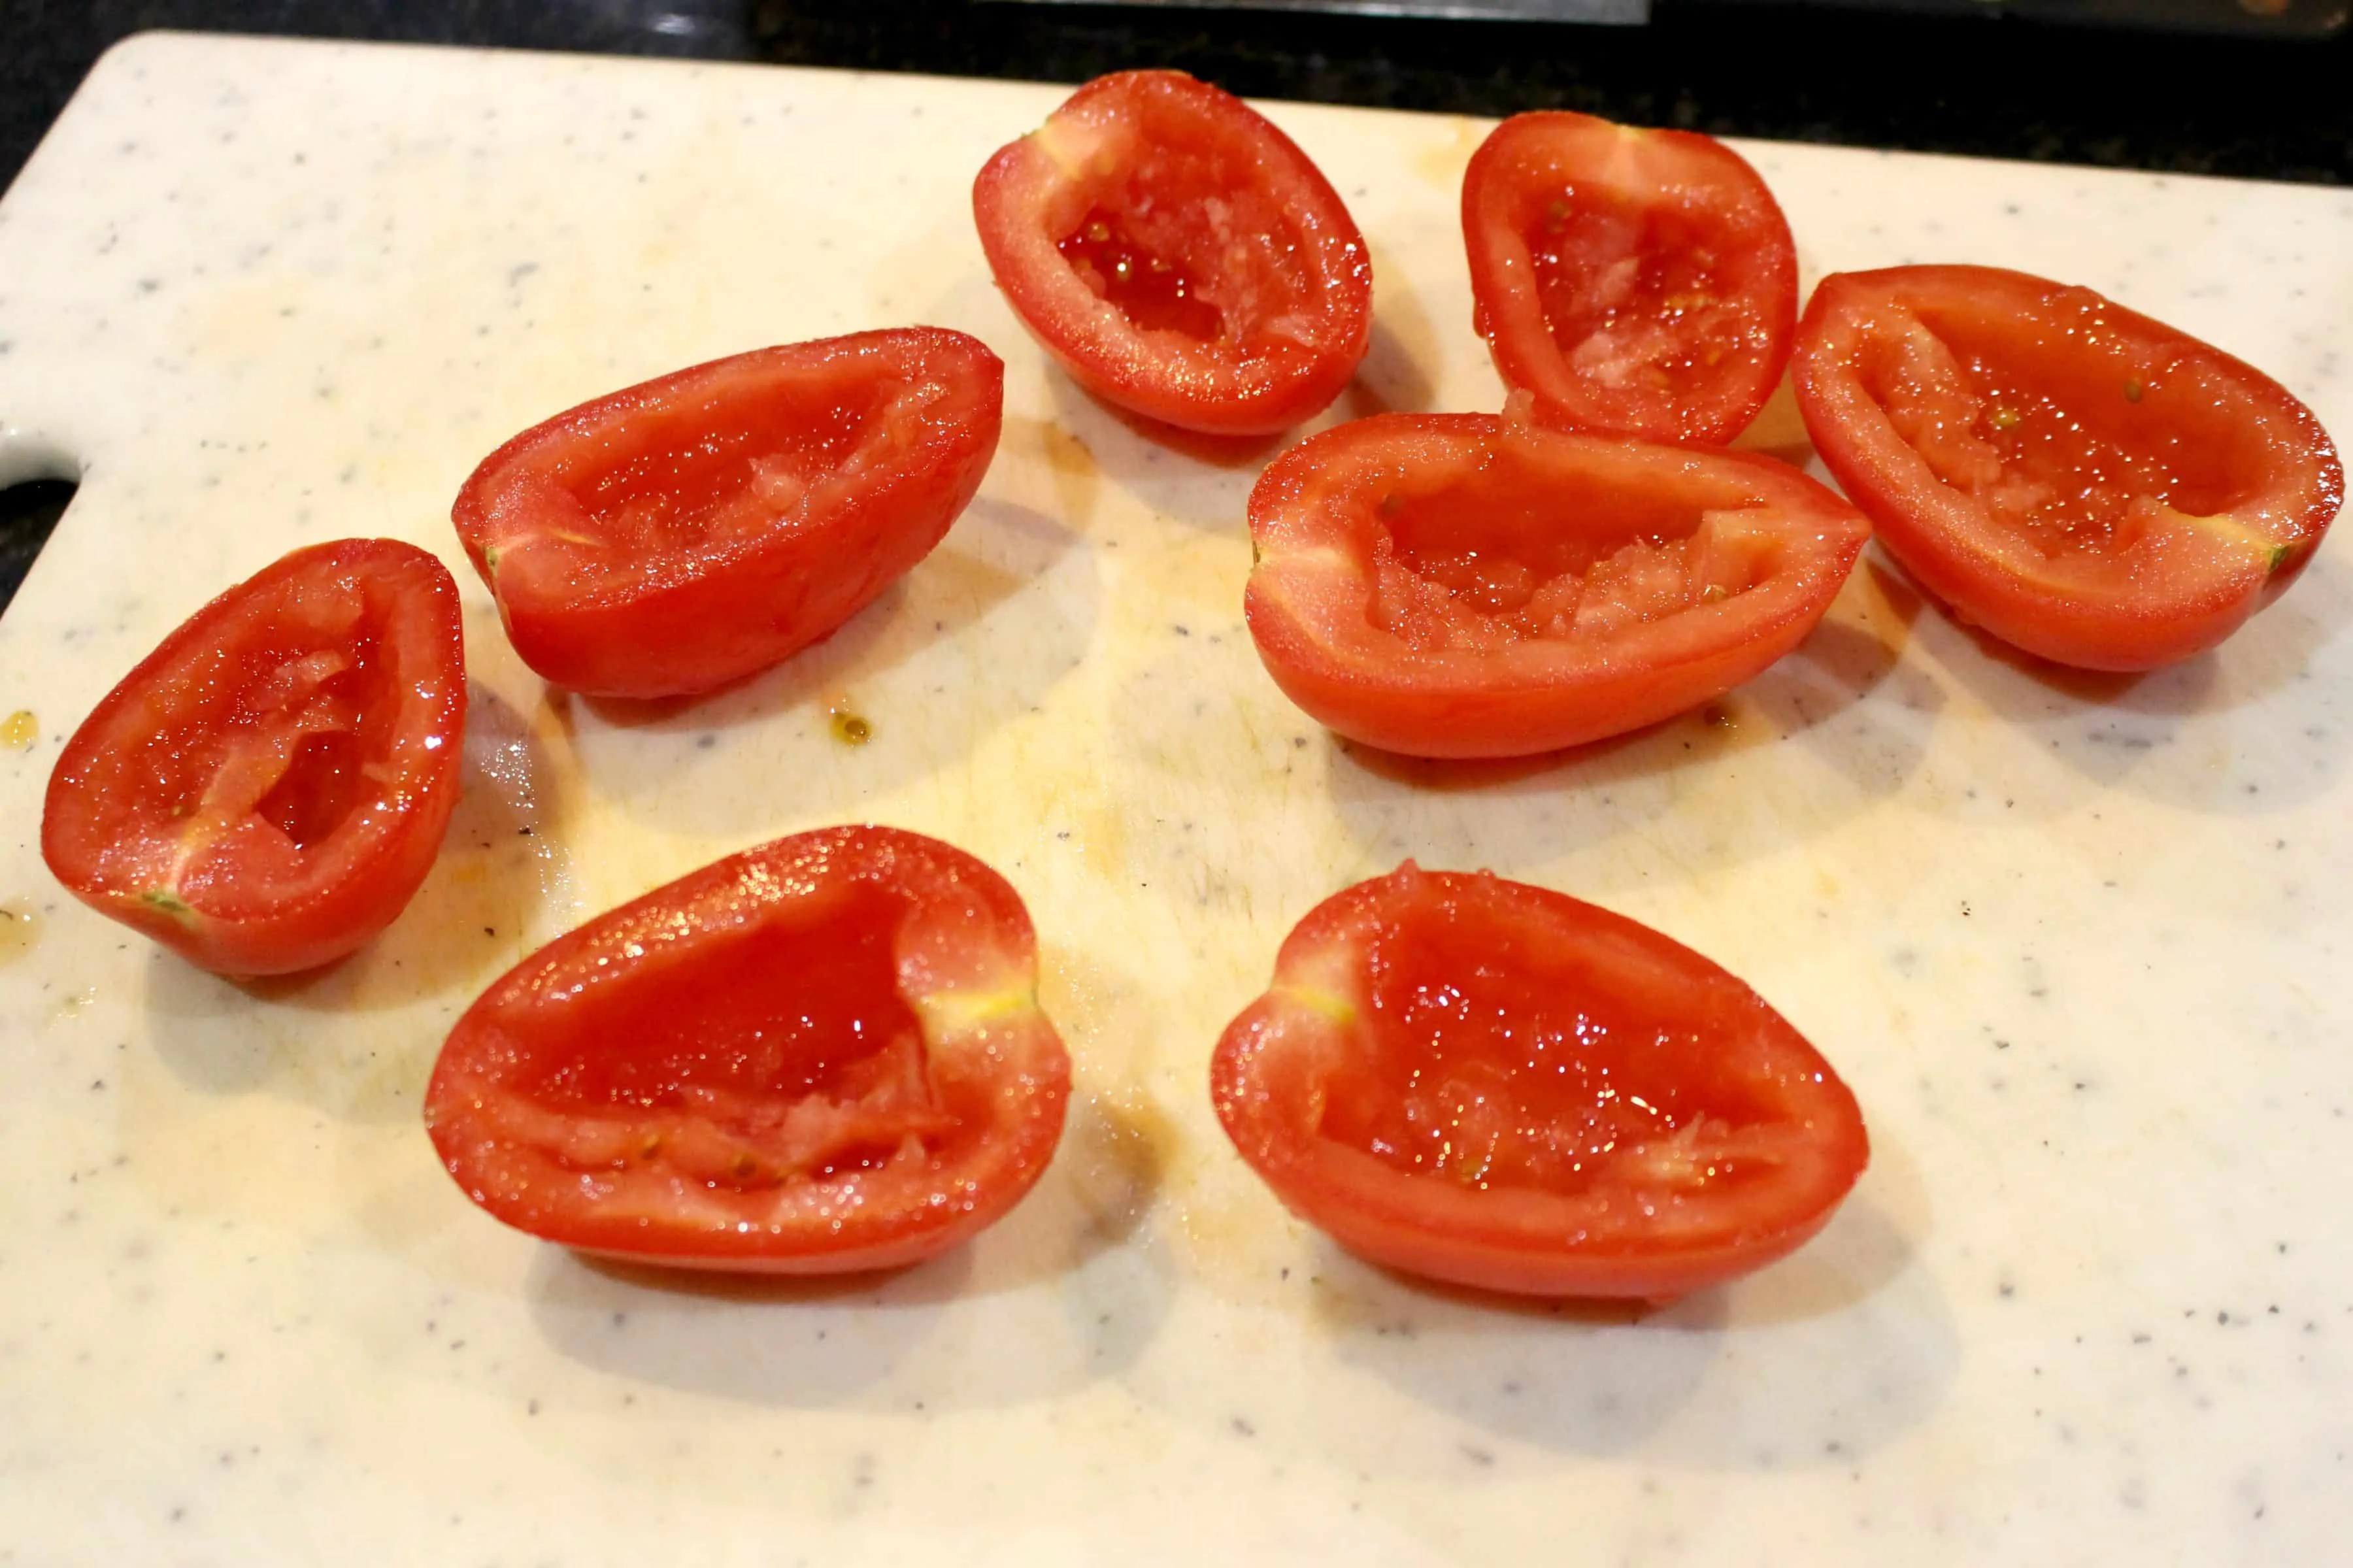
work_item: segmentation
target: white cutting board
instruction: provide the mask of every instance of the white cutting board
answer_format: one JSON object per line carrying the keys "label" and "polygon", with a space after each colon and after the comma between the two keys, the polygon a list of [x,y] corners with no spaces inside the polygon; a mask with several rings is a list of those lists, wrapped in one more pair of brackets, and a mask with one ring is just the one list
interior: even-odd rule
{"label": "white cutting board", "polygon": [[[153,36],[109,55],[0,207],[0,467],[78,467],[81,491],[0,628],[0,710],[36,712],[38,738],[0,759],[0,1563],[2328,1563],[2351,1561],[2353,938],[2353,540],[2216,655],[2141,680],[2049,679],[1983,649],[1868,560],[1810,642],[1714,712],[1549,764],[1440,768],[1354,756],[1289,708],[1242,632],[1243,497],[1265,455],[1218,466],[1145,440],[1047,368],[990,286],[967,216],[972,173],[1060,100],[1051,87]],[[1003,868],[1033,909],[1079,1087],[1061,1156],[1031,1199],[977,1245],[889,1279],[821,1288],[676,1280],[596,1267],[490,1222],[437,1169],[417,1108],[442,1031],[479,987],[558,930],[727,851],[847,818],[934,832]],[[1874,1163],[1831,1228],[1792,1260],[1660,1311],[1511,1306],[1416,1288],[1354,1262],[1290,1220],[1231,1153],[1207,1104],[1206,1055],[1309,906],[1405,856],[1543,881],[1653,923],[1750,979],[1837,1063],[1865,1107]],[[1006,437],[983,493],[938,552],[821,649],[702,704],[625,710],[555,698],[512,657],[446,521],[459,480],[497,441],[590,395],[749,346],[915,321],[977,332],[1008,359]],[[244,991],[191,969],[67,900],[36,856],[40,794],[62,739],[133,661],[204,599],[299,542],[353,533],[415,540],[459,570],[475,695],[465,796],[439,864],[402,921],[358,957],[314,979]],[[2353,436],[2353,193],[1757,145],[1808,272],[1924,259],[2003,263],[2089,283],[2261,364]],[[1272,105],[1349,202],[1373,245],[1379,327],[1358,385],[1332,414],[1500,405],[1471,320],[1455,196],[1478,122]],[[871,721],[862,749],[830,737],[832,704]]]}

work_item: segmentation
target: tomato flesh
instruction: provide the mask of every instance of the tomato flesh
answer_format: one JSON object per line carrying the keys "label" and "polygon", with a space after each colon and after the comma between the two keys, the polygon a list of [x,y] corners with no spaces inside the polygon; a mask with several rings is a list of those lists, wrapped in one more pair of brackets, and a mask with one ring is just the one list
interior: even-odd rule
{"label": "tomato flesh", "polygon": [[1565,896],[1489,875],[1422,872],[1409,861],[1396,873],[1347,889],[1312,911],[1282,945],[1271,989],[1232,1024],[1212,1057],[1212,1091],[1220,1119],[1240,1151],[1293,1211],[1374,1262],[1458,1283],[1531,1294],[1668,1298],[1735,1277],[1786,1255],[1822,1227],[1868,1162],[1868,1142],[1852,1093],[1803,1038],[1736,978],[1657,932]]}
{"label": "tomato flesh", "polygon": [[769,349],[696,366],[590,403],[525,431],[483,461],[459,494],[452,519],[523,660],[550,681],[592,694],[644,698],[699,693],[768,667],[831,632],[927,554],[974,496],[993,456],[1001,424],[1002,362],[974,338],[940,329],[913,327]]}
{"label": "tomato flesh", "polygon": [[43,853],[56,876],[80,899],[212,970],[242,976],[315,968],[356,949],[399,914],[430,867],[455,803],[466,696],[459,613],[454,581],[435,558],[398,541],[351,540],[298,550],[200,610],[119,684],[75,732],[51,776],[42,821]]}
{"label": "tomato flesh", "polygon": [[1239,100],[1178,72],[1141,70],[1102,78],[1082,87],[1037,132],[1002,149],[979,174],[974,191],[976,222],[994,276],[1018,315],[1060,365],[1094,395],[1151,420],[1217,435],[1278,432],[1321,409],[1344,387],[1370,344],[1370,272],[1364,240],[1332,187],[1294,143]]}
{"label": "tomato flesh", "polygon": [[1268,468],[1251,495],[1249,518],[1259,558],[1245,595],[1248,622],[1269,672],[1300,707],[1345,736],[1389,750],[1431,756],[1504,756],[1545,752],[1619,734],[1685,710],[1753,677],[1802,639],[1827,609],[1869,533],[1861,515],[1821,487],[1770,459],[1538,429],[1521,417],[1394,415],[1355,421],[1303,442]]}
{"label": "tomato flesh", "polygon": [[1532,392],[1546,422],[1684,444],[1722,445],[1749,425],[1772,392],[1785,363],[1797,314],[1795,251],[1784,216],[1755,170],[1724,145],[1694,133],[1641,130],[1566,111],[1537,111],[1507,119],[1482,145],[1466,172],[1461,209],[1480,331],[1507,384]]}
{"label": "tomato flesh", "polygon": [[1909,572],[1960,615],[2009,643],[2059,662],[2102,669],[2145,670],[2214,647],[2299,574],[2342,501],[2343,473],[2333,447],[2307,409],[2266,376],[2209,346],[2085,290],[1992,268],[1926,267],[1832,276],[1819,289],[1800,334],[1796,377],[1801,411],[1821,457]]}
{"label": "tomato flesh", "polygon": [[1070,1068],[1057,1035],[1035,1004],[1035,937],[1017,895],[985,865],[938,841],[884,828],[840,828],[791,837],[709,867],[557,940],[496,984],[451,1032],[427,1091],[427,1121],[453,1176],[492,1215],[530,1233],[591,1251],[681,1266],[788,1273],[836,1273],[911,1263],[967,1238],[1011,1207],[1044,1169],[1061,1126]]}
{"label": "tomato flesh", "polygon": [[[1575,1194],[1623,1180],[1653,1145],[1761,1121],[1767,1108],[1693,1028],[1664,1026],[1601,989],[1567,984],[1535,954],[1514,966],[1514,927],[1502,910],[1470,904],[1444,914],[1421,906],[1407,909],[1396,920],[1393,959],[1367,979],[1361,1052],[1346,1079],[1332,1084],[1318,1135],[1365,1152],[1400,1173],[1443,1175],[1476,1188],[1514,1187]],[[1715,1169],[1714,1140],[1705,1149],[1712,1180],[1736,1184],[1746,1172]]]}
{"label": "tomato flesh", "polygon": [[1183,268],[1134,237],[1118,215],[1099,207],[1090,210],[1078,229],[1060,241],[1057,247],[1086,286],[1145,331],[1172,331],[1203,342],[1216,342],[1223,333],[1223,315]]}

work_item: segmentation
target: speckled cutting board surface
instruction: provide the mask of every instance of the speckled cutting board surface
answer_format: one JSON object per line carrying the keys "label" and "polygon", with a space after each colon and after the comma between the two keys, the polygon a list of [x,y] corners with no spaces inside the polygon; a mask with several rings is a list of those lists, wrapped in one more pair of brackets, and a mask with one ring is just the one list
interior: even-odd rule
{"label": "speckled cutting board surface", "polygon": [[[2337,1564],[2353,1560],[2352,1149],[2353,539],[2216,654],[2143,679],[2051,679],[1973,642],[1871,556],[1801,649],[1706,714],[1543,764],[1437,768],[1354,754],[1293,710],[1261,670],[1240,619],[1252,459],[1219,464],[1152,444],[1050,370],[991,287],[967,215],[972,174],[1062,96],[1049,87],[152,36],[109,56],[0,206],[0,472],[80,471],[81,490],[0,628],[0,711],[24,710],[0,771],[0,1562],[29,1564],[1160,1563]],[[472,994],[540,941],[688,868],[793,829],[861,818],[941,835],[1001,868],[1031,905],[1077,1084],[1061,1153],[1032,1197],[977,1244],[895,1277],[825,1288],[676,1280],[593,1265],[494,1225],[436,1166],[417,1103],[442,1033]],[[1658,926],[1748,978],[1840,1067],[1867,1113],[1874,1162],[1829,1230],[1781,1266],[1657,1311],[1511,1306],[1417,1288],[1355,1262],[1291,1220],[1230,1152],[1207,1103],[1207,1053],[1314,902],[1408,856],[1556,886]],[[937,552],[822,647],[709,701],[647,710],[564,700],[516,661],[446,521],[459,480],[501,438],[583,398],[702,359],[772,342],[919,321],[976,332],[1008,361],[1004,442],[980,497]],[[37,858],[40,795],[63,738],[132,662],[205,599],[298,543],[357,533],[417,541],[459,571],[474,693],[463,797],[441,859],[402,920],[354,959],[312,978],[247,991],[192,970],[65,899]],[[1760,144],[1747,149],[1789,212],[1806,274],[1919,259],[2002,263],[2090,284],[2260,364],[2353,436],[2353,194]],[[1502,395],[1472,330],[1455,193],[1480,122],[1269,105],[1348,200],[1374,249],[1378,328],[1358,383],[1320,423],[1383,407],[1493,409]],[[833,710],[867,718],[869,744],[836,741]]]}

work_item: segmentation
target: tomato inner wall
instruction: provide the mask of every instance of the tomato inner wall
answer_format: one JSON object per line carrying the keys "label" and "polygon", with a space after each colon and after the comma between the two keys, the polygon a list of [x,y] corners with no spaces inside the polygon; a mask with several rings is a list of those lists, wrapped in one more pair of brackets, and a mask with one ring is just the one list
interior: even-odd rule
{"label": "tomato inner wall", "polygon": [[1568,189],[1532,207],[1523,232],[1531,256],[1539,302],[1556,346],[1572,369],[1605,387],[1645,399],[1682,401],[1697,386],[1719,374],[1725,359],[1757,353],[1754,326],[1735,293],[1717,253],[1725,239],[1715,226],[1698,223],[1677,210],[1639,205],[1610,195]]}
{"label": "tomato inner wall", "polygon": [[2162,365],[2137,368],[2128,359],[2094,350],[2023,352],[2002,339],[2001,329],[1954,312],[1928,317],[1921,329],[1934,337],[1886,334],[1867,339],[1861,369],[1865,388],[1940,479],[1976,497],[1996,518],[2050,558],[2067,553],[2105,554],[2131,547],[2163,506],[2198,517],[2222,513],[2260,484],[2259,474],[2240,472],[2241,453],[2211,437],[2212,398],[2194,374]]}
{"label": "tomato inner wall", "polygon": [[[1167,330],[1261,353],[1313,335],[1322,293],[1285,204],[1267,187],[1255,144],[1185,116],[1146,115],[1125,141],[1125,163],[1118,174],[1087,190],[1088,211],[1056,244],[1083,278],[1091,270],[1104,282],[1103,296],[1127,311],[1139,328]],[[1132,262],[1124,280],[1116,272],[1123,255]]]}
{"label": "tomato inner wall", "polygon": [[202,858],[178,866],[187,835],[216,839],[257,819],[284,837],[278,848],[290,858],[279,864],[267,841],[243,840],[248,852],[233,873],[244,877],[296,874],[292,856],[320,845],[377,792],[363,770],[388,756],[399,708],[375,635],[342,630],[365,612],[340,588],[328,588],[307,609],[328,624],[306,627],[301,606],[259,608],[251,622],[227,634],[224,647],[175,675],[184,701],[164,700],[159,727],[139,739],[130,755],[127,799],[153,858],[174,861],[174,870],[157,864],[133,875],[161,887],[174,885],[175,870],[184,890],[230,872]]}
{"label": "tomato inner wall", "polygon": [[1599,637],[1753,586],[1765,566],[1753,549],[1734,561],[1705,519],[1702,500],[1662,485],[1620,485],[1573,469],[1530,464],[1504,450],[1435,489],[1386,493],[1374,503],[1375,558],[1380,564],[1375,617],[1392,634],[1417,647],[1490,647],[1517,640]]}
{"label": "tomato inner wall", "polygon": [[1091,210],[1077,230],[1059,242],[1060,252],[1095,294],[1120,309],[1139,330],[1174,331],[1202,342],[1216,341],[1223,331],[1220,312],[1199,295],[1189,275],[1173,261],[1155,252],[1134,237],[1116,215],[1100,206]]}
{"label": "tomato inner wall", "polygon": [[[1734,1131],[1769,1114],[1754,1091],[1728,1070],[1723,1043],[1704,1038],[1690,1020],[1663,1016],[1655,1005],[1609,992],[1539,934],[1467,905],[1451,921],[1430,910],[1405,914],[1377,945],[1369,994],[1347,1068],[1327,1084],[1319,1133],[1407,1173],[1445,1177],[1474,1187],[1516,1187],[1567,1194],[1632,1178],[1722,1186],[1762,1169],[1729,1151]],[[1662,1144],[1694,1158],[1662,1161]]]}
{"label": "tomato inner wall", "polygon": [[557,1038],[543,1041],[512,1078],[512,1089],[556,1110],[597,1113],[624,1110],[691,1112],[754,1140],[775,1131],[796,1108],[813,1101],[840,1112],[824,1170],[881,1164],[911,1133],[934,1132],[943,1114],[925,1061],[920,1019],[900,991],[892,945],[904,906],[888,892],[859,884],[819,910],[774,914],[748,933],[704,939],[711,949],[590,993]]}
{"label": "tomato inner wall", "polygon": [[557,477],[586,512],[594,529],[583,537],[558,536],[587,570],[603,563],[631,572],[649,560],[725,543],[736,533],[756,532],[796,509],[809,491],[881,433],[894,404],[912,394],[906,384],[846,374],[785,387],[746,390],[647,413],[593,447],[589,463],[568,462]]}
{"label": "tomato inner wall", "polygon": [[308,848],[328,837],[358,803],[364,781],[361,773],[364,756],[359,737],[348,730],[310,734],[304,741],[282,776],[255,807],[255,814],[281,830],[298,848]]}

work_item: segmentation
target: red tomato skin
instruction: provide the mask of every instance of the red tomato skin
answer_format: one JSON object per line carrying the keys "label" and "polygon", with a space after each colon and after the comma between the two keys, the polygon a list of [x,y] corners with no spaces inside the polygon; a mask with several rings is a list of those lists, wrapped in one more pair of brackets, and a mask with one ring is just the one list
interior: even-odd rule
{"label": "red tomato skin", "polygon": [[[1683,712],[1750,679],[1803,640],[1825,613],[1869,536],[1868,523],[1839,497],[1786,465],[1751,454],[1677,448],[1618,437],[1556,431],[1482,415],[1380,415],[1333,427],[1288,450],[1261,474],[1248,507],[1257,560],[1245,594],[1246,620],[1266,668],[1287,696],[1312,717],[1349,740],[1398,753],[1447,759],[1535,755],[1631,731]],[[1626,493],[1657,480],[1754,502],[1772,512],[1784,567],[1748,592],[1645,624],[1584,650],[1536,640],[1492,656],[1465,650],[1418,651],[1373,623],[1366,608],[1378,589],[1379,485],[1451,464],[1493,471],[1499,456],[1517,453],[1535,464],[1615,477]]]}
{"label": "red tomato skin", "polygon": [[[1535,395],[1538,416],[1547,424],[1684,445],[1721,446],[1741,434],[1765,405],[1784,372],[1798,316],[1798,276],[1794,244],[1784,215],[1757,171],[1729,147],[1702,133],[1630,127],[1572,111],[1546,110],[1513,115],[1484,140],[1465,171],[1461,206],[1475,305],[1474,324],[1505,384]],[[1648,223],[1672,222],[1695,229],[1678,248],[1690,257],[1705,251],[1723,271],[1715,303],[1725,306],[1739,342],[1670,395],[1612,385],[1564,353],[1546,309],[1529,237],[1532,225],[1555,228],[1630,209]],[[1671,331],[1684,311],[1670,304]]]}
{"label": "red tomato skin", "polygon": [[[2344,500],[2343,464],[2311,411],[2270,377],[2220,350],[2088,290],[2009,270],[1970,266],[1922,266],[1831,275],[1817,288],[1800,328],[1792,370],[1800,411],[1820,456],[1905,569],[1962,619],[2021,649],[2062,665],[2131,673],[2181,661],[2214,647],[2290,585],[2307,563]],[[2167,376],[2189,386],[2202,410],[2193,440],[2229,466],[2227,507],[2272,549],[2208,552],[2180,571],[2154,557],[2128,564],[2104,583],[2036,568],[1971,495],[1945,482],[1898,433],[1862,378],[1862,357],[1904,334],[1923,310],[2002,327],[2018,344],[2020,363],[2067,363],[2049,349],[2051,340],[2098,338],[2102,360],[2070,349],[2078,378],[2084,362],[2104,363],[2115,385],[2144,389],[2132,404],[2157,415]]]}
{"label": "red tomato skin", "polygon": [[[78,899],[211,971],[239,978],[308,971],[348,954],[391,923],[411,899],[434,860],[458,796],[466,694],[459,602],[450,573],[430,554],[396,540],[345,540],[299,549],[212,601],[174,631],[102,700],[65,746],[47,785],[42,822],[42,853],[52,872]],[[386,668],[375,716],[385,742],[365,755],[375,786],[323,839],[292,853],[265,842],[259,860],[249,847],[260,826],[240,816],[209,820],[194,788],[205,780],[173,776],[223,728],[204,710],[237,702],[264,678],[251,668],[234,678],[241,655],[269,658],[280,668],[297,652],[345,654],[358,643],[303,622],[332,616],[357,600],[356,630],[375,642],[374,662]]]}
{"label": "red tomato skin", "polygon": [[[991,271],[1011,307],[1047,353],[1093,396],[1151,420],[1210,436],[1250,436],[1279,433],[1320,411],[1344,390],[1370,345],[1372,277],[1367,247],[1338,195],[1309,158],[1279,130],[1236,97],[1177,71],[1141,70],[1105,75],[1084,85],[1035,132],[1000,149],[982,169],[974,186],[975,220]],[[1132,172],[1139,150],[1170,150],[1223,160],[1268,198],[1307,268],[1308,342],[1297,348],[1245,353],[1231,342],[1187,344],[1168,332],[1145,333],[1090,289],[1057,247],[1084,219],[1093,197]]]}
{"label": "red tomato skin", "polygon": [[[1309,912],[1280,948],[1272,987],[1231,1022],[1213,1051],[1210,1074],[1213,1106],[1238,1151],[1291,1212],[1362,1258],[1405,1273],[1505,1294],[1664,1301],[1752,1272],[1795,1251],[1826,1225],[1869,1162],[1868,1136],[1852,1092],[1807,1041],[1750,988],[1705,958],[1647,927],[1556,892],[1480,873],[1424,872],[1409,861],[1396,872],[1345,889]],[[1654,1226],[1622,1186],[1583,1193],[1466,1186],[1458,1177],[1404,1172],[1320,1134],[1321,1106],[1344,1092],[1369,989],[1407,916],[1466,907],[1515,922],[1514,945],[1545,950],[1641,991],[1670,996],[1673,1016],[1698,1023],[1746,1080],[1782,1113],[1784,1177],[1765,1192],[1715,1195],[1710,1214]]]}
{"label": "red tomato skin", "polygon": [[[1003,363],[977,339],[943,329],[914,326],[759,350],[691,367],[589,402],[522,432],[484,459],[460,489],[451,517],[470,560],[493,593],[511,640],[526,664],[554,684],[591,695],[643,699],[698,694],[765,669],[828,635],[929,553],[976,494],[994,454],[1001,426]],[[720,430],[754,447],[701,499],[703,522],[730,507],[753,517],[727,524],[729,538],[685,537],[652,550],[627,538],[626,495],[597,513],[598,489],[628,489],[637,474],[686,473]],[[761,461],[785,463],[783,499],[763,496]]]}
{"label": "red tomato skin", "polygon": [[[539,1237],[602,1257],[672,1268],[779,1275],[833,1275],[899,1268],[933,1257],[975,1236],[1011,1209],[1043,1173],[1060,1136],[1069,1089],[1069,1058],[1050,1021],[1037,1009],[1035,931],[1017,892],[987,864],[940,840],[890,827],[844,826],[798,834],[718,861],[593,920],[540,949],[492,984],[451,1029],[427,1087],[423,1117],[447,1170],[493,1218]],[[574,1162],[500,1128],[499,1097],[528,1096],[527,1074],[556,1062],[559,1075],[628,1061],[642,1035],[598,1036],[576,1020],[586,1010],[630,1003],[629,987],[655,986],[645,1004],[700,1028],[729,1001],[728,940],[754,938],[804,906],[820,920],[857,896],[900,900],[896,955],[902,982],[911,969],[979,993],[965,1025],[923,1025],[930,1074],[984,1098],[987,1123],[955,1131],[955,1152],[889,1186],[887,1170],[808,1176],[735,1192],[630,1151],[617,1160]],[[580,1110],[527,1104],[525,1117],[564,1124]],[[629,1115],[641,1108],[623,1104],[605,1120],[634,1140]],[[691,1098],[696,1084],[681,1077],[665,1100]],[[776,1094],[774,1110],[789,1116],[791,1092]],[[737,1048],[714,1037],[713,1058]],[[596,1119],[569,1122],[567,1137]]]}

